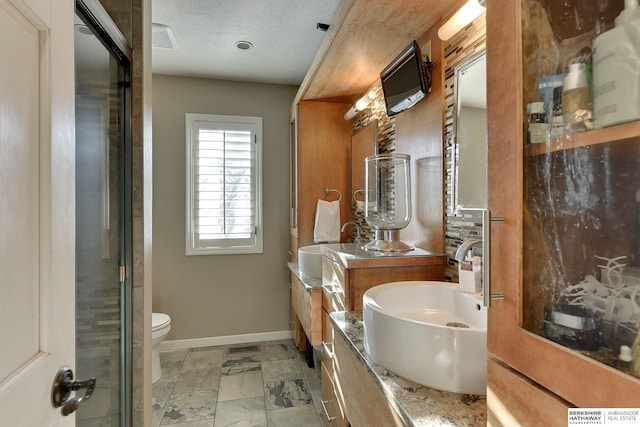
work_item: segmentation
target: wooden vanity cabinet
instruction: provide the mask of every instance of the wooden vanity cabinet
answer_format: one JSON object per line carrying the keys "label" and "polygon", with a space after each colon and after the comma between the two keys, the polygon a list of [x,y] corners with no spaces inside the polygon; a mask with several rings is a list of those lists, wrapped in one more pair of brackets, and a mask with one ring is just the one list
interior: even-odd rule
{"label": "wooden vanity cabinet", "polygon": [[325,414],[325,422],[329,425],[348,426],[346,415],[353,425],[382,426],[398,426],[403,425],[395,412],[391,409],[382,393],[352,353],[344,339],[336,334],[329,316],[332,312],[348,311],[361,313],[363,306],[362,298],[365,292],[372,287],[384,283],[409,280],[444,280],[447,255],[365,258],[353,259],[337,251],[329,250],[324,253],[322,261],[323,276],[322,307],[323,326],[322,339],[323,350],[322,363],[322,400],[326,409]]}
{"label": "wooden vanity cabinet", "polygon": [[[322,385],[321,389],[325,424],[333,426],[348,426],[349,424],[344,413],[344,399],[335,367],[335,355],[334,351],[335,337],[335,330],[328,315],[334,311],[345,311],[345,295],[343,285],[344,277],[329,286],[323,284],[322,291],[322,371],[321,379]],[[343,274],[347,271],[333,270],[334,266],[329,260],[323,257],[323,276],[327,270],[333,272],[325,274]]]}
{"label": "wooden vanity cabinet", "polygon": [[369,374],[366,367],[358,361],[347,342],[341,336],[337,336],[335,340],[334,360],[337,383],[337,388],[343,396],[344,411],[350,424],[354,426],[381,427],[404,427],[405,425],[375,382]]}
{"label": "wooden vanity cabinet", "polygon": [[[342,118],[351,105],[346,103],[302,100],[292,108],[291,126],[290,173],[290,261],[297,263],[297,251],[299,247],[314,244],[313,234],[315,222],[315,214],[318,199],[336,200],[338,193],[325,194],[325,188],[338,190],[343,198],[340,206],[342,223],[351,216],[349,169],[349,143],[351,136],[351,123]],[[291,327],[296,345],[301,350],[305,350],[307,337],[312,345],[319,345],[321,341],[321,297],[319,292],[315,294],[307,292],[293,271],[290,275],[291,293]]]}
{"label": "wooden vanity cabinet", "polygon": [[323,342],[324,349],[322,359],[321,384],[321,398],[323,409],[323,417],[326,425],[345,427],[350,425],[376,427],[405,426],[398,415],[391,407],[379,387],[375,383],[362,364],[353,353],[349,345],[342,336],[336,333],[327,312],[323,310],[325,332]]}
{"label": "wooden vanity cabinet", "polygon": [[322,322],[321,315],[322,293],[319,289],[310,289],[302,283],[298,276],[292,275],[292,288],[291,293],[292,305],[299,324],[299,329],[298,334],[306,336],[311,345],[320,345],[322,341]]}
{"label": "wooden vanity cabinet", "polygon": [[344,397],[340,382],[336,368],[336,361],[334,349],[334,330],[332,325],[325,310],[323,310],[323,348],[321,372],[321,402],[323,409],[323,416],[325,425],[345,427],[349,425],[344,410]]}
{"label": "wooden vanity cabinet", "polygon": [[[535,228],[527,202],[525,174],[530,173],[533,156],[562,156],[569,165],[578,149],[590,155],[601,150],[609,155],[623,157],[637,159],[640,142],[640,122],[633,122],[583,133],[545,143],[526,146],[525,104],[532,101],[533,85],[527,78],[533,65],[522,56],[538,38],[539,26],[533,26],[529,20],[523,20],[523,16],[534,8],[538,14],[547,13],[541,3],[554,3],[529,0],[493,0],[487,3],[487,73],[489,164],[489,205],[492,217],[502,217],[504,221],[491,223],[491,292],[504,294],[504,300],[494,300],[489,311],[488,341],[489,359],[487,400],[489,425],[566,425],[568,407],[596,408],[637,407],[640,403],[640,380],[577,351],[547,339],[524,325],[530,313],[530,305],[523,301],[523,296],[536,290],[533,285],[543,271],[545,257],[541,257],[537,269],[527,256],[535,242],[524,238],[534,236]],[[575,246],[579,253],[594,246],[605,253],[611,245],[630,243],[633,248],[633,233],[616,236],[606,235],[610,223],[603,223],[602,235],[591,246],[585,243]],[[579,8],[580,2],[569,1],[565,6]],[[554,168],[554,176],[563,177],[563,170]],[[601,176],[593,176],[594,182],[600,182]],[[543,419],[537,419],[535,414],[544,414]],[[544,57],[545,51],[537,51],[540,57]],[[554,249],[560,251],[563,241]],[[578,274],[589,274],[584,268]]]}
{"label": "wooden vanity cabinet", "polygon": [[[314,244],[313,234],[317,201],[321,199],[326,200],[336,200],[338,193],[325,194],[325,188],[338,190],[343,198],[341,202],[341,219],[343,223],[350,215],[349,148],[351,133],[351,123],[344,120],[343,115],[351,105],[338,102],[308,101],[303,100],[292,108],[290,152],[290,246],[289,253],[291,262],[297,263],[297,251],[299,247]],[[291,294],[291,327],[296,345],[301,350],[305,350],[307,337],[312,345],[319,345],[321,341],[321,294],[309,293],[293,272],[290,274]]]}
{"label": "wooden vanity cabinet", "polygon": [[363,304],[363,295],[370,288],[381,284],[400,281],[444,281],[447,259],[446,255],[419,256],[377,257],[365,258],[344,256],[340,251],[327,250],[322,259],[323,279],[323,286],[326,292],[337,297],[336,301],[340,303],[338,309],[331,311],[349,311],[362,312]]}

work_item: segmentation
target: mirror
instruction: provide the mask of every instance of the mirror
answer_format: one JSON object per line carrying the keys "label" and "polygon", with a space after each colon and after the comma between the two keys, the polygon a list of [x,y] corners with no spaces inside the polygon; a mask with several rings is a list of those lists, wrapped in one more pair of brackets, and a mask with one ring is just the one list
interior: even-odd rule
{"label": "mirror", "polygon": [[[363,210],[364,205],[365,175],[365,158],[372,155],[376,154],[377,150],[377,119],[373,121],[353,135],[351,139],[351,189],[353,209],[358,209],[359,204]],[[360,204],[357,203],[360,200]]]}
{"label": "mirror", "polygon": [[454,112],[455,152],[453,169],[454,177],[454,211],[462,209],[488,209],[487,180],[487,120],[486,97],[486,51],[481,53],[472,57],[456,68],[455,73],[455,105]]}

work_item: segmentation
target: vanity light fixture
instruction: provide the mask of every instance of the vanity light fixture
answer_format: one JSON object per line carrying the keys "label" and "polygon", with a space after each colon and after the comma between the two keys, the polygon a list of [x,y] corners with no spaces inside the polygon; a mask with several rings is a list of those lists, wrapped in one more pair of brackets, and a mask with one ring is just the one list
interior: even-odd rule
{"label": "vanity light fixture", "polygon": [[376,94],[375,90],[370,90],[362,97],[345,113],[344,118],[346,120],[351,120],[358,112],[363,110],[370,104],[372,100],[376,98]]}
{"label": "vanity light fixture", "polygon": [[455,35],[459,31],[470,23],[482,14],[486,12],[486,8],[485,6],[486,0],[468,0],[466,4],[463,6],[449,19],[438,29],[438,35],[441,40],[446,41]]}

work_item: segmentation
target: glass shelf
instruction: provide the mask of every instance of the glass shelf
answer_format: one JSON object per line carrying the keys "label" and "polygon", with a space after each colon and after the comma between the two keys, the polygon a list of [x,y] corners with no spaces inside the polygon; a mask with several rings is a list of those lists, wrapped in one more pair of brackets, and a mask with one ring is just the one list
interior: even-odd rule
{"label": "glass shelf", "polygon": [[575,134],[569,137],[554,139],[547,143],[529,144],[525,146],[525,156],[535,156],[544,154],[600,144],[613,143],[635,139],[640,139],[640,120],[611,127]]}

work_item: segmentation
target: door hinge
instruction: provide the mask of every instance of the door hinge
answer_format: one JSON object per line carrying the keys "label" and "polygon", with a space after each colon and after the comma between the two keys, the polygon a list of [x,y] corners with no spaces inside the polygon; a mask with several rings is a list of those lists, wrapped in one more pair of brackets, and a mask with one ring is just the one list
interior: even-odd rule
{"label": "door hinge", "polygon": [[119,281],[121,282],[125,282],[126,280],[126,265],[120,265],[119,268]]}

